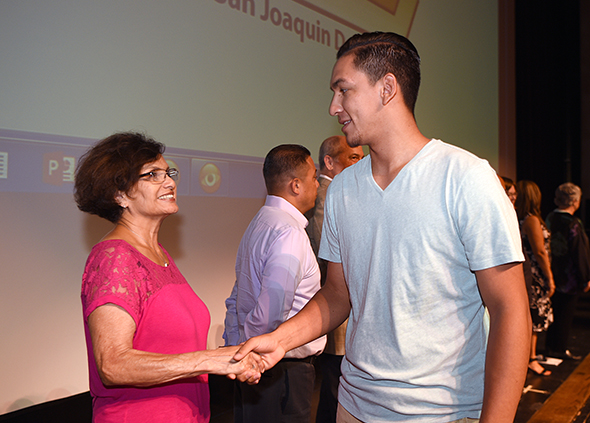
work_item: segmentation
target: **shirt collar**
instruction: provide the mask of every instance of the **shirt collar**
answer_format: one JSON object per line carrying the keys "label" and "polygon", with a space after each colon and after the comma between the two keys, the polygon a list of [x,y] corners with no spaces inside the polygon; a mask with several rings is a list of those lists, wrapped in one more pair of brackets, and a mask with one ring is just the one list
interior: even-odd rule
{"label": "shirt collar", "polygon": [[331,181],[334,179],[324,174],[320,174],[318,177],[318,179],[320,178],[324,178],[330,181]]}
{"label": "shirt collar", "polygon": [[290,215],[301,224],[304,228],[308,225],[308,221],[302,213],[293,205],[285,199],[281,197],[272,195],[267,195],[265,203],[265,206],[274,207],[278,208],[286,212]]}

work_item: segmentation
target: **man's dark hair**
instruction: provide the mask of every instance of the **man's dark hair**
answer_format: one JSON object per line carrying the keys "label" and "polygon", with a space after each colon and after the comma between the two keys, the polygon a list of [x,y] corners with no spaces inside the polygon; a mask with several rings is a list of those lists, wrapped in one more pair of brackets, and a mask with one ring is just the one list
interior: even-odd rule
{"label": "man's dark hair", "polygon": [[272,195],[278,192],[283,188],[284,184],[296,177],[299,169],[306,164],[307,160],[311,155],[310,151],[304,146],[293,144],[284,144],[273,148],[266,156],[263,167],[263,174],[268,194]]}
{"label": "man's dark hair", "polygon": [[396,78],[401,89],[404,101],[409,110],[414,113],[421,79],[420,72],[420,58],[416,48],[407,38],[395,33],[374,32],[370,33],[357,34],[348,39],[340,48],[337,54],[337,59],[349,54],[355,54],[353,62],[356,68],[364,72],[368,77],[370,82],[374,84],[388,73],[392,73]]}
{"label": "man's dark hair", "polygon": [[142,167],[159,159],[165,149],[164,145],[143,134],[129,132],[127,133],[116,133],[100,141],[82,156],[76,170],[74,193],[74,198],[80,210],[91,214],[95,214],[114,223],[118,222],[124,209],[119,204],[116,200],[117,193],[128,193],[138,181]]}

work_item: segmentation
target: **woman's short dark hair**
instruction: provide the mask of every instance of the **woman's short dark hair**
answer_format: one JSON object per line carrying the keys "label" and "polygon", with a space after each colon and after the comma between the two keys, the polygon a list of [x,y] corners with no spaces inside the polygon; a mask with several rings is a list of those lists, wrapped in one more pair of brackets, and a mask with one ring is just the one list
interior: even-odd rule
{"label": "woman's short dark hair", "polygon": [[504,183],[506,192],[508,192],[509,189],[514,186],[514,187],[516,191],[516,185],[511,178],[510,178],[502,176],[501,177]]}
{"label": "woman's short dark hair", "polygon": [[78,207],[82,211],[97,215],[114,223],[118,222],[124,209],[119,204],[116,200],[117,193],[128,193],[138,181],[142,167],[157,160],[163,154],[165,149],[164,145],[141,133],[126,132],[114,134],[100,141],[82,156],[76,170],[74,192],[74,198]]}

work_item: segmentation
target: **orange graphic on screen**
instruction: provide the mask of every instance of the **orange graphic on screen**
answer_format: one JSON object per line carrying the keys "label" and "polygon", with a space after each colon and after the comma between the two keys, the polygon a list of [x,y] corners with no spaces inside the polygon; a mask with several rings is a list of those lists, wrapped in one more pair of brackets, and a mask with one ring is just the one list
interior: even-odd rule
{"label": "orange graphic on screen", "polygon": [[399,0],[369,0],[370,2],[375,4],[380,7],[392,14],[395,15],[395,13]]}
{"label": "orange graphic on screen", "polygon": [[306,7],[357,32],[380,31],[392,31],[408,36],[418,7],[419,0],[293,0],[294,2]]}

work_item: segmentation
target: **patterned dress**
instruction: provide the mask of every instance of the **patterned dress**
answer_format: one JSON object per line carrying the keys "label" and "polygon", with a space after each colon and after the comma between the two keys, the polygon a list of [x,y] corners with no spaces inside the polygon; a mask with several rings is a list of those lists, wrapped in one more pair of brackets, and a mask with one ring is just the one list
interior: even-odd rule
{"label": "patterned dress", "polygon": [[[530,266],[530,272],[525,272],[526,281],[529,289],[529,302],[534,332],[541,332],[546,331],[549,326],[553,321],[553,312],[549,295],[549,283],[547,278],[543,272],[534,254],[528,238],[523,230],[523,225],[526,218],[519,221],[520,225],[523,249],[526,260]],[[551,257],[550,242],[551,235],[545,225],[540,221],[542,227],[545,249]]]}
{"label": "patterned dress", "polygon": [[197,296],[165,250],[169,266],[160,266],[146,257],[125,241],[114,239],[100,242],[94,246],[88,258],[84,272],[81,295],[88,356],[90,391],[93,398],[93,423],[207,423],[210,419],[210,400],[207,374],[144,388],[129,386],[107,386],[102,383],[98,371],[88,321],[90,314],[99,307],[106,304],[114,304],[126,311],[134,320],[136,329],[133,339],[133,349],[164,354],[177,354],[206,349],[210,318],[209,312],[201,299]]}

